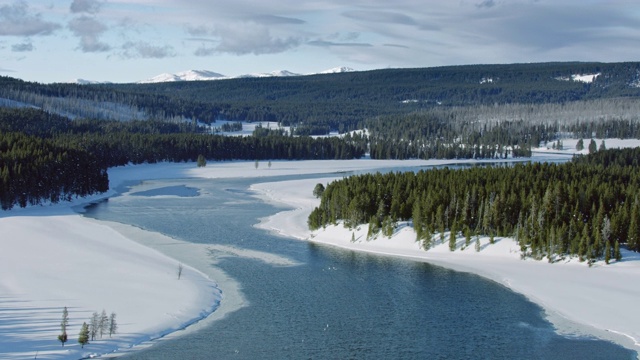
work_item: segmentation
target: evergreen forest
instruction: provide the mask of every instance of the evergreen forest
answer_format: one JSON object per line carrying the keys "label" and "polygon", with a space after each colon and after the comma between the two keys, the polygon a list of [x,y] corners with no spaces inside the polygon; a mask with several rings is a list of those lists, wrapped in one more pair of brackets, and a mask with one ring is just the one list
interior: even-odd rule
{"label": "evergreen forest", "polygon": [[602,150],[589,155],[576,157],[572,162],[561,164],[539,163],[516,164],[512,166],[478,166],[462,169],[436,169],[416,172],[367,174],[348,177],[329,184],[321,194],[321,203],[309,216],[308,223],[311,230],[341,222],[349,228],[368,223],[370,237],[380,232],[390,237],[398,221],[412,221],[415,232],[424,249],[428,249],[437,241],[444,241],[445,232],[464,235],[468,240],[471,236],[514,237],[521,247],[522,256],[553,261],[569,256],[577,256],[583,261],[620,259],[620,246],[625,245],[629,250],[640,251],[640,241],[640,148],[617,150]]}
{"label": "evergreen forest", "polygon": [[107,168],[115,166],[166,161],[177,162],[196,161],[199,156],[218,161],[228,160],[301,159],[349,159],[362,157],[365,149],[350,141],[337,138],[320,138],[285,136],[276,132],[268,132],[258,136],[242,137],[231,137],[199,133],[189,124],[178,124],[159,121],[72,120],[37,109],[29,108],[0,108],[0,205],[4,211],[17,205],[21,207],[38,204],[44,201],[55,203],[75,197],[104,192],[108,190]]}

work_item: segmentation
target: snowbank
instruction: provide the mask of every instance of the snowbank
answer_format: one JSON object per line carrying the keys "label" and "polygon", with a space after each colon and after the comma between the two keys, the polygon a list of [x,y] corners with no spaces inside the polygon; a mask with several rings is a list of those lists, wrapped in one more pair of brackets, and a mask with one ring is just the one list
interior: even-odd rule
{"label": "snowbank", "polygon": [[[76,359],[125,349],[183,328],[207,316],[217,308],[222,296],[214,281],[185,263],[179,280],[177,274],[180,262],[146,246],[141,245],[104,224],[84,217],[73,211],[72,207],[115,194],[112,190],[106,194],[54,205],[32,207],[0,212],[0,274],[0,359]],[[118,326],[117,333],[111,338],[107,335],[81,348],[77,341],[82,323],[89,322],[93,312],[115,313]],[[169,176],[167,172],[158,173],[152,166],[145,166],[134,172],[132,167],[114,169],[111,181],[112,189],[125,181]],[[64,306],[69,310],[68,340],[63,348],[58,339]],[[163,235],[151,233],[157,241]],[[172,171],[170,176],[176,176],[181,171]],[[131,232],[144,231],[130,227]]]}
{"label": "snowbank", "polygon": [[[218,305],[221,295],[214,282],[185,264],[180,281],[177,277],[178,262],[158,252],[126,238],[109,227],[81,216],[66,208],[57,206],[52,209],[31,209],[16,212],[15,216],[0,217],[2,249],[0,253],[0,322],[0,358],[26,359],[76,359],[93,354],[102,354],[143,342],[182,328],[212,312]],[[119,331],[111,338],[107,336],[92,342],[82,350],[77,341],[82,322],[89,322],[92,312],[115,312]],[[64,306],[69,310],[68,342],[63,348],[57,340]]]}

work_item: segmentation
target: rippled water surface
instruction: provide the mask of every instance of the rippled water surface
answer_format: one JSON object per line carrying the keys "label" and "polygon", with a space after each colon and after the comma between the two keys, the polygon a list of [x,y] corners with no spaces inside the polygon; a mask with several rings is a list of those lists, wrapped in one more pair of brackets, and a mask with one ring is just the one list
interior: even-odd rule
{"label": "rippled water surface", "polygon": [[197,189],[197,195],[165,197],[153,192],[137,196],[120,196],[88,208],[87,216],[131,224],[194,243],[219,244],[277,254],[292,259],[298,266],[277,266],[245,258],[226,258],[217,265],[239,282],[249,305],[191,335],[161,342],[148,349],[122,356],[127,359],[603,359],[633,359],[636,353],[609,342],[592,339],[563,337],[556,334],[551,324],[544,319],[542,309],[525,298],[496,283],[471,274],[457,272],[424,263],[347,251],[274,236],[252,227],[261,218],[279,210],[253,197],[247,189],[252,182],[263,181],[247,179],[211,180],[188,180],[156,181],[159,189],[171,189],[172,195],[180,195],[184,189]]}

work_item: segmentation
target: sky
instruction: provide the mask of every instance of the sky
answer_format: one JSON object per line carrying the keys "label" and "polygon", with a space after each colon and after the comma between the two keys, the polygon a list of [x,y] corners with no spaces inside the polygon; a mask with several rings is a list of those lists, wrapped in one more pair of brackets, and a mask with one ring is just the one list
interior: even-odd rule
{"label": "sky", "polygon": [[284,70],[302,74],[314,73],[341,66],[362,70],[472,64],[517,63],[559,61],[640,61],[640,1],[634,0],[261,0],[0,0],[0,75],[44,83],[73,81],[77,79],[118,82],[137,82],[164,73],[174,73],[189,70],[209,70],[229,76]]}

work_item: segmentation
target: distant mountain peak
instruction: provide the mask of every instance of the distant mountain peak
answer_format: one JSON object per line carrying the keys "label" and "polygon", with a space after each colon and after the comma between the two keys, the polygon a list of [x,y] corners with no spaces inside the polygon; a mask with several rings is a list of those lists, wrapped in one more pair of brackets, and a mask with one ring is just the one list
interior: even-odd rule
{"label": "distant mountain peak", "polygon": [[[164,73],[146,80],[139,81],[138,83],[157,83],[164,82],[187,81],[201,81],[238,78],[255,78],[278,77],[303,76],[303,74],[296,73],[286,70],[277,70],[266,73],[252,73],[231,77],[226,76],[212,71],[204,70],[186,70],[188,71],[179,72],[174,74],[170,73]],[[342,66],[344,67],[337,67],[317,73],[310,74],[308,75],[319,74],[329,74],[351,72],[355,71],[354,69]]]}
{"label": "distant mountain peak", "polygon": [[214,72],[206,70],[186,70],[188,71],[179,72],[175,74],[167,73],[161,74],[149,79],[138,82],[141,83],[158,83],[163,82],[186,81],[197,81],[214,80],[218,79],[225,78],[225,76],[221,74]]}
{"label": "distant mountain peak", "polygon": [[280,77],[297,76],[301,76],[301,74],[291,72],[287,70],[277,70],[267,73],[255,73],[247,74],[239,76],[239,77],[244,78],[249,78],[254,77],[258,78],[263,77]]}
{"label": "distant mountain peak", "polygon": [[327,74],[340,73],[351,72],[356,71],[352,68],[342,66],[344,67],[337,67],[325,70],[319,73],[320,74]]}

